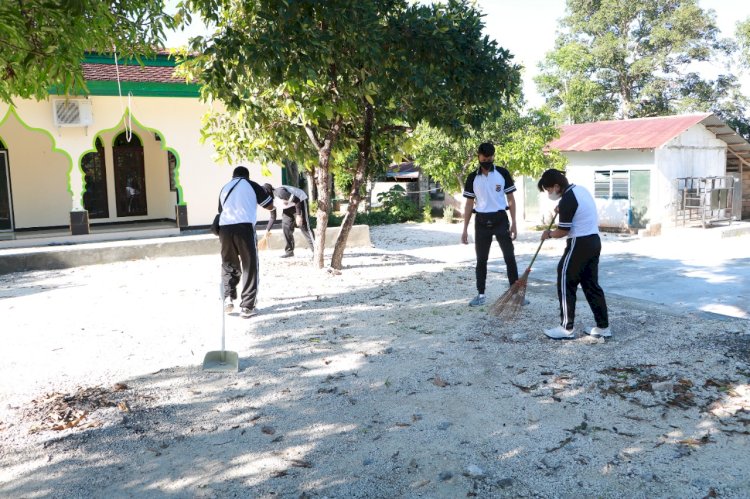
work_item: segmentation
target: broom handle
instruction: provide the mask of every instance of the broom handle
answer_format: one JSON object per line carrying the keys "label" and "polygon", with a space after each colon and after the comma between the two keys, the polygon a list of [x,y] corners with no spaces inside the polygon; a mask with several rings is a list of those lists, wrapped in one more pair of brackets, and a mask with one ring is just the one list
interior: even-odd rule
{"label": "broom handle", "polygon": [[[540,250],[544,241],[542,240],[539,244],[537,249],[530,263],[527,268],[527,272],[529,272],[534,262],[537,257]],[[556,212],[548,227],[546,230],[551,230],[551,228],[555,221],[557,216]]]}

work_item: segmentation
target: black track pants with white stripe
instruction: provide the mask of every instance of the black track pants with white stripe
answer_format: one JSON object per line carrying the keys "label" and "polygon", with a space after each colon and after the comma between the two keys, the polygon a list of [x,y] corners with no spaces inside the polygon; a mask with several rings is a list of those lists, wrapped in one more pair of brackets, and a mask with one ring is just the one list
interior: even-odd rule
{"label": "black track pants with white stripe", "polygon": [[240,296],[241,300],[240,306],[251,309],[255,307],[258,288],[259,272],[256,235],[253,224],[243,224],[222,225],[219,236],[221,245],[222,271],[222,279],[224,290],[224,296],[237,297],[237,285],[241,282]]}
{"label": "black track pants with white stripe", "polygon": [[608,312],[604,293],[598,282],[598,267],[601,250],[601,241],[598,234],[568,239],[566,248],[557,268],[557,287],[560,306],[561,326],[567,329],[572,329],[574,325],[576,300],[576,293],[579,283],[596,320],[596,326],[602,328],[608,327]]}

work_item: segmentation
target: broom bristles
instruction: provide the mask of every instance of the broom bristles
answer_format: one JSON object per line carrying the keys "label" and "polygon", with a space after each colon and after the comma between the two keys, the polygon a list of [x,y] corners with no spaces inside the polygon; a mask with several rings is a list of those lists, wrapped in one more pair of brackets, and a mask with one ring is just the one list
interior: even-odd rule
{"label": "broom bristles", "polygon": [[270,233],[269,235],[268,233],[262,237],[258,242],[257,246],[258,250],[264,250],[268,249],[268,241]]}
{"label": "broom bristles", "polygon": [[530,269],[527,269],[521,277],[504,293],[498,299],[489,309],[489,313],[495,316],[501,317],[506,320],[512,320],[516,318],[525,300],[525,295],[527,287]]}

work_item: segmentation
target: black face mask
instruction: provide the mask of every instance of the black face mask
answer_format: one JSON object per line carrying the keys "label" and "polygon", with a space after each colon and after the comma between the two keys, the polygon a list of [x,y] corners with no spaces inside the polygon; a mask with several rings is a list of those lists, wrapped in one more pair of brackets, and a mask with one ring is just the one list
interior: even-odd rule
{"label": "black face mask", "polygon": [[485,169],[488,170],[492,168],[493,164],[493,162],[491,161],[486,161],[484,162],[479,162],[480,166]]}

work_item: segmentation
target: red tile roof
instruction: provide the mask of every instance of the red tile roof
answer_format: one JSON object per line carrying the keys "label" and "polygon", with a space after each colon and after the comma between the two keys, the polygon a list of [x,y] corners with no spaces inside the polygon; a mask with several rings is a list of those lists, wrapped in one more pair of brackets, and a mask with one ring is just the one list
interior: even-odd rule
{"label": "red tile roof", "polygon": [[700,123],[711,115],[711,113],[698,114],[599,122],[562,126],[561,137],[549,144],[549,148],[564,151],[580,151],[642,149],[652,149],[660,147],[694,125]]}
{"label": "red tile roof", "polygon": [[114,64],[83,63],[82,66],[85,80],[90,81],[117,81],[117,72],[119,71],[119,81],[136,82],[177,83],[185,83],[184,78],[179,78],[174,76],[175,67],[167,66],[120,65],[116,68]]}

